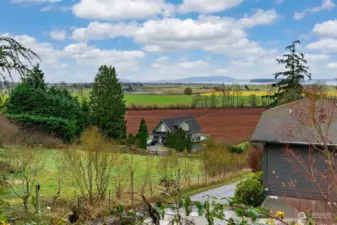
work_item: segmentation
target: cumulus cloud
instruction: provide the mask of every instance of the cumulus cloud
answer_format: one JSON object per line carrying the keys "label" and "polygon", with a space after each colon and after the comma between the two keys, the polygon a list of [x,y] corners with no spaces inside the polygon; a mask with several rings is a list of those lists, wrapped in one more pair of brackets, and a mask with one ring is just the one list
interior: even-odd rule
{"label": "cumulus cloud", "polygon": [[297,12],[293,15],[293,19],[298,20],[300,20],[304,18],[305,16],[316,13],[326,10],[330,10],[335,7],[336,7],[335,3],[331,0],[323,0],[320,6],[317,6],[312,8],[308,8],[304,10],[301,12]]}
{"label": "cumulus cloud", "polygon": [[[20,35],[16,36],[7,33],[3,36],[10,36],[14,38],[23,45],[28,48],[30,48],[35,51],[42,61],[40,62],[42,67],[46,73],[47,80],[60,81],[59,74],[63,73],[64,78],[68,81],[73,81],[76,79],[75,75],[81,71],[82,77],[85,81],[92,81],[98,67],[103,64],[108,64],[116,67],[118,72],[122,74],[127,72],[136,70],[138,67],[138,60],[139,60],[145,57],[145,53],[141,51],[121,51],[113,49],[101,49],[83,42],[68,45],[61,49],[55,49],[52,44],[45,42],[40,42],[31,36],[25,35]],[[68,65],[72,62],[76,63],[71,66]],[[82,71],[82,67],[86,69]],[[56,67],[60,70],[55,70]],[[37,61],[33,63],[39,63]]]}
{"label": "cumulus cloud", "polygon": [[64,30],[53,30],[49,32],[48,33],[48,34],[52,39],[57,40],[65,40],[67,35],[67,32]]}
{"label": "cumulus cloud", "polygon": [[71,8],[75,16],[82,18],[93,19],[113,20],[124,19],[137,19],[146,18],[160,14],[165,13],[165,8],[170,7],[162,0],[81,0]]}
{"label": "cumulus cloud", "polygon": [[103,64],[107,64],[115,66],[123,70],[127,70],[132,68],[137,63],[137,59],[143,58],[146,55],[140,51],[129,51],[107,50],[99,49],[94,46],[90,46],[86,43],[82,42],[84,43],[71,44],[65,47],[63,51],[65,55],[74,59],[79,63],[87,65],[90,64],[94,66],[102,65]]}
{"label": "cumulus cloud", "polygon": [[196,19],[190,19],[168,18],[147,21],[142,24],[129,22],[109,23],[92,22],[87,27],[74,29],[72,33],[72,38],[79,41],[96,40],[115,38],[120,36],[131,37],[138,43],[144,45],[144,49],[149,52],[161,52],[179,50],[187,50],[196,49],[213,52],[227,54],[232,56],[253,55],[257,56],[268,53],[257,43],[250,41],[247,36],[244,29],[260,25],[266,25],[274,23],[278,17],[277,11],[273,10],[258,10],[251,16],[247,15],[240,19],[236,19],[229,17],[201,16]]}
{"label": "cumulus cloud", "polygon": [[326,39],[322,39],[315,42],[313,42],[307,45],[306,48],[312,50],[316,50],[325,53],[337,53],[337,39],[333,39],[330,38]]}
{"label": "cumulus cloud", "polygon": [[113,24],[111,23],[102,23],[95,21],[97,22],[92,22],[85,28],[78,28],[73,30],[72,35],[72,39],[80,41],[95,40],[99,40],[113,38],[121,36],[129,37],[134,35],[137,30],[139,29],[139,25],[135,22],[131,23],[126,23],[122,22]]}
{"label": "cumulus cloud", "polygon": [[313,33],[320,36],[333,37],[337,37],[337,20],[327,20],[329,21],[324,21],[326,22],[316,24],[314,28],[313,29]]}
{"label": "cumulus cloud", "polygon": [[244,2],[242,1],[244,0],[210,0],[204,1],[206,0],[183,0],[183,3],[179,6],[178,7],[178,11],[183,13],[190,12],[196,12],[207,13],[220,12],[237,6]]}
{"label": "cumulus cloud", "polygon": [[265,10],[259,9],[251,16],[246,15],[245,18],[240,19],[239,22],[239,23],[243,25],[243,27],[250,28],[259,25],[269,25],[274,23],[278,18],[279,17],[275,9],[268,10]]}

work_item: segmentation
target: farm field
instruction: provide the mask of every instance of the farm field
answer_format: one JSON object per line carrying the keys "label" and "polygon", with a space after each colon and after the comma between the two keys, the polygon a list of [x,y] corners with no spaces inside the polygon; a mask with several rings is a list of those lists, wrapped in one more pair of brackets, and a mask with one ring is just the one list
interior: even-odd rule
{"label": "farm field", "polygon": [[193,102],[192,101],[193,96],[183,95],[142,95],[126,94],[124,97],[127,106],[130,106],[131,104],[142,105],[144,106],[149,105],[153,105],[164,106],[180,104],[189,105]]}
{"label": "farm field", "polygon": [[150,132],[152,131],[162,118],[184,116],[195,116],[203,130],[202,131],[203,133],[208,134],[212,137],[230,144],[247,141],[254,130],[264,109],[260,108],[230,108],[228,109],[195,109],[173,110],[127,110],[126,115],[128,133],[136,133],[139,127],[140,122],[143,116]]}

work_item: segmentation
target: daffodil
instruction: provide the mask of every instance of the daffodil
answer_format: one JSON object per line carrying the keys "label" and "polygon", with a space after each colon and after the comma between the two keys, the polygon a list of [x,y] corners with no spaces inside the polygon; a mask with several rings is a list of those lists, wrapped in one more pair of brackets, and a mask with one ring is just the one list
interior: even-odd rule
{"label": "daffodil", "polygon": [[277,211],[275,215],[277,215],[275,216],[281,219],[283,219],[285,215],[285,213],[281,211]]}

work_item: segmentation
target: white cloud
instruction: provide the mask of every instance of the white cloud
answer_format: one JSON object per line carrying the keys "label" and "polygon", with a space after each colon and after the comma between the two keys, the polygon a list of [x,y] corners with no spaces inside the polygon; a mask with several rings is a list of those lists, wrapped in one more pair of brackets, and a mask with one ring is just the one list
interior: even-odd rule
{"label": "white cloud", "polygon": [[296,12],[293,17],[293,19],[298,20],[302,19],[306,16],[311,14],[326,10],[330,10],[335,7],[336,7],[335,3],[331,0],[323,0],[320,6],[317,6],[312,8],[308,8],[304,10],[301,12]]}
{"label": "white cloud", "polygon": [[203,76],[208,75],[212,68],[209,64],[201,60],[194,61],[178,62],[171,61],[167,59],[163,60],[162,61],[162,57],[158,57],[155,62],[151,64],[149,69],[145,73],[139,77],[135,78],[137,80],[145,79],[146,80],[168,80],[179,79],[191,76]]}
{"label": "white cloud", "polygon": [[95,40],[107,39],[122,36],[129,37],[133,35],[139,29],[139,25],[136,23],[121,23],[123,22],[113,24],[109,23],[91,22],[88,26],[87,28],[78,28],[73,30],[72,35],[72,39],[80,41]]}
{"label": "white cloud", "polygon": [[313,33],[317,34],[315,35],[330,37],[337,37],[337,20],[330,20],[322,23],[316,24],[314,28],[313,29]]}
{"label": "white cloud", "polygon": [[178,65],[183,68],[186,69],[200,69],[205,68],[209,66],[208,63],[205,62],[201,60],[197,60],[199,61],[183,62],[179,63]]}
{"label": "white cloud", "polygon": [[330,57],[330,55],[324,54],[305,54],[305,59],[307,59],[309,61],[321,61],[328,60]]}
{"label": "white cloud", "polygon": [[55,3],[60,2],[63,0],[10,0],[11,3]]}
{"label": "white cloud", "polygon": [[228,54],[232,56],[251,55],[253,54],[257,56],[268,53],[255,42],[249,41],[244,29],[260,25],[266,25],[271,24],[277,20],[278,16],[277,12],[273,9],[264,11],[260,9],[250,16],[246,15],[244,18],[236,20],[236,19],[229,17],[201,16],[196,19],[165,18],[160,20],[149,20],[141,24],[134,22],[124,23],[126,22],[110,23],[91,22],[87,27],[74,29],[72,35],[72,39],[81,41],[109,39],[121,36],[132,37],[136,43],[144,44],[144,49],[149,52],[161,52],[168,51],[198,49],[212,52]]}
{"label": "white cloud", "polygon": [[276,11],[276,10],[273,9],[265,11],[261,9],[258,9],[255,14],[251,15],[253,16],[247,16],[246,14],[246,17],[239,20],[239,24],[240,22],[244,27],[249,28],[259,25],[269,25],[274,23],[277,19],[279,17]]}
{"label": "white cloud", "polygon": [[228,69],[224,68],[218,68],[214,70],[214,74],[219,75],[227,74],[229,72]]}
{"label": "white cloud", "polygon": [[41,10],[41,12],[56,11],[66,12],[72,9],[70,8],[72,7],[67,6],[57,5],[50,5],[43,7]]}
{"label": "white cloud", "polygon": [[[145,53],[141,51],[121,51],[113,49],[101,49],[94,46],[91,46],[86,43],[71,44],[61,49],[55,49],[52,44],[38,41],[34,38],[27,35],[21,35],[17,36],[6,33],[4,36],[10,36],[14,38],[24,46],[33,50],[40,58],[42,60],[41,65],[45,72],[47,81],[58,81],[62,80],[73,81],[82,81],[80,79],[87,81],[92,81],[98,67],[103,64],[107,64],[116,67],[117,71],[122,75],[129,71],[135,71],[138,67],[138,60],[139,60],[145,57]],[[54,69],[58,67],[58,71]],[[33,63],[39,63],[37,61]]]}
{"label": "white cloud", "polygon": [[73,12],[77,17],[91,19],[115,20],[122,19],[137,19],[146,18],[160,14],[164,13],[168,5],[162,0],[80,0],[80,2],[74,5],[72,9]]}
{"label": "white cloud", "polygon": [[315,42],[311,43],[306,46],[307,49],[313,50],[317,50],[324,53],[337,53],[337,39],[322,39]]}
{"label": "white cloud", "polygon": [[208,1],[202,0],[184,0],[182,4],[178,7],[178,11],[183,13],[190,12],[196,12],[207,13],[220,12],[237,6],[244,2],[242,1],[244,0],[206,0]]}
{"label": "white cloud", "polygon": [[71,44],[65,47],[64,50],[65,55],[74,59],[80,64],[98,66],[103,64],[107,64],[115,66],[119,69],[123,70],[123,71],[131,69],[137,62],[137,60],[145,57],[144,53],[140,51],[129,51],[107,50],[99,49],[94,46],[90,46],[86,43],[82,42],[84,43]]}
{"label": "white cloud", "polygon": [[57,40],[65,40],[65,39],[67,35],[66,31],[64,30],[53,30],[48,33],[51,38]]}
{"label": "white cloud", "polygon": [[326,66],[327,68],[332,69],[337,69],[337,62],[330,62],[332,63],[328,63]]}
{"label": "white cloud", "polygon": [[[271,23],[276,20],[276,16],[269,16],[271,11],[265,11],[265,14],[260,10],[250,18],[245,18],[238,21],[228,17],[203,16],[196,20],[188,19],[168,18],[161,20],[150,20],[144,23],[142,27],[136,32],[134,37],[136,42],[141,43],[145,45],[145,50],[151,52],[157,52],[177,50],[199,49],[212,52],[221,53],[233,56],[249,55],[253,54],[257,56],[267,52],[255,42],[249,41],[244,30],[245,27],[250,27],[262,24]],[[271,19],[267,22],[264,18],[268,18]]]}

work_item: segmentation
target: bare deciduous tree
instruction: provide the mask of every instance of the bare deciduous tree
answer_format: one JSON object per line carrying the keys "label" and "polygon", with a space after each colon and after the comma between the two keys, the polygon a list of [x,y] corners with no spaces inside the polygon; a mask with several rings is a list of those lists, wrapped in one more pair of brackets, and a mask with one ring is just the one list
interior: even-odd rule
{"label": "bare deciduous tree", "polygon": [[108,186],[112,171],[119,159],[119,146],[108,140],[102,135],[97,127],[93,127],[86,130],[81,136],[78,150],[71,149],[66,151],[66,155],[68,164],[67,165],[73,177],[82,196],[87,197],[91,205],[97,200],[103,200],[105,199]]}
{"label": "bare deciduous tree", "polygon": [[41,173],[44,168],[44,161],[43,152],[39,150],[33,149],[15,149],[10,151],[10,157],[8,158],[9,162],[12,166],[14,168],[15,172],[11,178],[12,179],[9,183],[10,187],[18,198],[22,199],[24,206],[25,212],[28,212],[28,201],[31,195],[34,188],[34,184],[37,182],[36,177]]}

